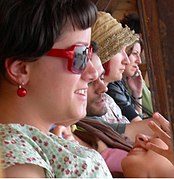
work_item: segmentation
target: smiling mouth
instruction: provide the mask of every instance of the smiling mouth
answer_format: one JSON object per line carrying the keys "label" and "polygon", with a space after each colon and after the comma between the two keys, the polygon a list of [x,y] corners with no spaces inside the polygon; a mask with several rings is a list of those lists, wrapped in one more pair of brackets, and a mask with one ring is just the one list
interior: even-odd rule
{"label": "smiling mouth", "polygon": [[77,90],[76,89],[75,94],[85,95],[86,97],[87,93],[87,89],[79,89],[81,90]]}

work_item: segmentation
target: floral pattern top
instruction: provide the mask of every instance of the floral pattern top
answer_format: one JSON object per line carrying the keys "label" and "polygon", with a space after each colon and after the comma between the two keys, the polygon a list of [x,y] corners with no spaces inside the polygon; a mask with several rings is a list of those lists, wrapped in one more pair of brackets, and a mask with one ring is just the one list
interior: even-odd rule
{"label": "floral pattern top", "polygon": [[61,178],[59,177],[67,178],[72,177],[89,178],[112,178],[112,177],[106,164],[100,154],[94,150],[82,146],[77,143],[72,142],[64,139],[59,138],[55,135],[49,132],[46,134],[42,132],[38,129],[34,127],[28,125],[12,124],[0,124],[0,140],[2,143],[2,161],[4,168],[17,164],[32,164],[37,165],[45,169],[45,177],[52,178]]}
{"label": "floral pattern top", "polygon": [[123,116],[120,108],[115,102],[112,97],[105,93],[106,105],[107,109],[107,113],[105,115],[101,116],[103,120],[109,123],[130,123],[130,121],[124,116]]}

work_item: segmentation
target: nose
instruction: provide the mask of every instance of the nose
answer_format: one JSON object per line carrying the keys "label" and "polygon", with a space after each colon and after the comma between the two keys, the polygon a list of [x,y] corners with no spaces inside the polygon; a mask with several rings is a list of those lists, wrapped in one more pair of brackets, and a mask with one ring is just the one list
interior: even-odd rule
{"label": "nose", "polygon": [[145,145],[149,140],[148,136],[147,136],[143,134],[137,134],[135,140],[135,145],[139,145],[143,147],[145,147]]}
{"label": "nose", "polygon": [[106,92],[108,89],[104,81],[99,79],[99,80],[96,81],[95,86],[95,91],[97,94],[101,94]]}
{"label": "nose", "polygon": [[124,49],[122,52],[123,58],[122,62],[125,66],[126,65],[130,64],[130,60],[126,52],[125,51]]}
{"label": "nose", "polygon": [[89,60],[85,69],[82,73],[81,76],[82,79],[89,83],[90,82],[95,81],[97,79],[98,75],[98,73],[91,61],[92,60]]}
{"label": "nose", "polygon": [[137,54],[136,62],[138,65],[141,64],[141,58],[139,54]]}

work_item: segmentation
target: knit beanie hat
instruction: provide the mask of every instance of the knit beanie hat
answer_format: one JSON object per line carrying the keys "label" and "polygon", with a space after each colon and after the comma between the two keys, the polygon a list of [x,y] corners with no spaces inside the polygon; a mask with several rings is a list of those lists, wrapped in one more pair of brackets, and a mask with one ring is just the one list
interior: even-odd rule
{"label": "knit beanie hat", "polygon": [[123,47],[127,46],[132,45],[137,41],[139,40],[139,35],[137,34],[134,33],[136,32],[129,30],[131,29],[127,26],[123,28],[121,24],[113,17],[108,13],[100,11],[99,10],[97,20],[93,26],[92,29],[92,37],[91,35],[92,41],[98,42],[97,43],[99,48],[98,51],[98,56],[100,57],[102,64],[110,60],[111,57],[115,55],[121,51]]}

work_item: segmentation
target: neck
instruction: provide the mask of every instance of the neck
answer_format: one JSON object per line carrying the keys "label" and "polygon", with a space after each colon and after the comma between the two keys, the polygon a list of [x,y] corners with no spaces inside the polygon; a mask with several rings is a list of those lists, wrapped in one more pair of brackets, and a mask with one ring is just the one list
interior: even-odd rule
{"label": "neck", "polygon": [[48,131],[51,124],[51,123],[45,119],[41,116],[39,114],[38,110],[36,110],[34,106],[27,101],[27,99],[21,98],[17,96],[16,97],[0,96],[0,123],[7,124],[13,123],[24,124],[30,125],[35,127],[39,129],[44,132],[46,132]]}

